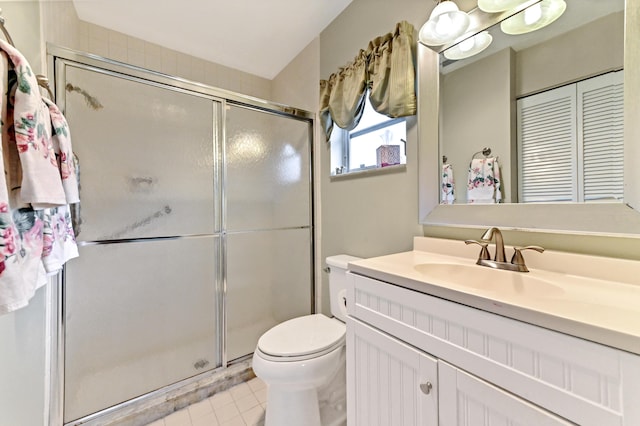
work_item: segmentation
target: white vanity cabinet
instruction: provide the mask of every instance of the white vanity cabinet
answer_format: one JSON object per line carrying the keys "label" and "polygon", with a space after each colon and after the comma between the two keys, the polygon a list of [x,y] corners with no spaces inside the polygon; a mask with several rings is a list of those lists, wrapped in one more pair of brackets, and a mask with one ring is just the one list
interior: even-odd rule
{"label": "white vanity cabinet", "polygon": [[411,426],[415,425],[438,426],[438,360],[357,320],[349,319],[347,323],[347,376],[351,379],[347,389],[348,397],[348,425],[378,425]]}
{"label": "white vanity cabinet", "polygon": [[347,302],[349,318],[347,324],[347,406],[349,426],[395,425],[592,425],[596,426],[640,425],[640,356],[505,317],[350,272]]}
{"label": "white vanity cabinet", "polygon": [[447,363],[440,360],[438,364],[439,384],[439,425],[473,425],[500,426],[505,425],[566,426],[573,424],[516,396]]}

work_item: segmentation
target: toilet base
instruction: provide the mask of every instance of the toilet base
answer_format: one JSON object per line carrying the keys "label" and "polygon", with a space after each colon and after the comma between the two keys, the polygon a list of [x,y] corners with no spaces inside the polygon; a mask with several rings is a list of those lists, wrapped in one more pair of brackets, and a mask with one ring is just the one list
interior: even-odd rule
{"label": "toilet base", "polygon": [[299,426],[346,426],[346,368],[343,348],[340,360],[340,365],[337,371],[329,382],[319,388],[301,389],[291,390],[288,385],[284,388],[274,385],[270,385],[268,390],[265,426],[280,426],[284,425]]}
{"label": "toilet base", "polygon": [[318,398],[316,389],[298,390],[288,392],[285,390],[270,387],[268,393],[265,426],[299,425],[302,426],[321,426]]}

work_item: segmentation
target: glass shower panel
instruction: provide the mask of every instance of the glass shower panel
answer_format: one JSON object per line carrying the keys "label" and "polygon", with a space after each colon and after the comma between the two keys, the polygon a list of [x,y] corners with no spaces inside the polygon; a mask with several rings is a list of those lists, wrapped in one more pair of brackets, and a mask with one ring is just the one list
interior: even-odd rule
{"label": "glass shower panel", "polygon": [[147,237],[204,234],[212,233],[216,226],[212,218],[218,217],[214,204],[215,153],[213,139],[217,131],[215,117],[220,104],[206,97],[108,72],[67,65],[65,69],[65,113],[70,125],[75,152],[80,160],[82,185],[81,192],[83,225],[78,239],[86,241]]}
{"label": "glass shower panel", "polygon": [[311,126],[309,122],[234,105],[228,105],[226,113],[226,137],[225,148],[226,170],[226,228],[230,230],[251,230],[310,226],[311,206],[310,176]]}
{"label": "glass shower panel", "polygon": [[216,292],[216,283],[219,270],[219,237],[210,236],[83,246],[80,250],[80,257],[67,264],[65,282],[66,342],[65,365],[65,422],[74,420],[221,365],[217,324],[218,302]]}
{"label": "glass shower panel", "polygon": [[274,230],[257,232],[235,233],[227,235],[227,283],[226,300],[227,322],[227,357],[231,360],[253,353],[259,337],[268,329],[279,323],[297,316],[305,315],[311,312],[312,289],[311,246],[311,229]]}
{"label": "glass shower panel", "polygon": [[228,103],[225,121],[225,206],[224,223],[227,231],[226,248],[226,326],[227,360],[233,360],[252,353],[261,334],[279,322],[311,312],[313,283],[312,279],[311,166],[311,122]]}

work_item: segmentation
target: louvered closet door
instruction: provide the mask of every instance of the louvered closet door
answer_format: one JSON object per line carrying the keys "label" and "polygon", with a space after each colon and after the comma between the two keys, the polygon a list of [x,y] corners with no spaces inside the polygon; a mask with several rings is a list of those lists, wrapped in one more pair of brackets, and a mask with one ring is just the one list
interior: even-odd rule
{"label": "louvered closet door", "polygon": [[545,92],[518,100],[517,105],[519,194],[519,202],[547,202],[570,201],[577,199],[577,155],[575,147],[576,133],[576,88],[572,85]]}
{"label": "louvered closet door", "polygon": [[624,187],[623,164],[624,155],[623,148],[624,127],[623,118],[623,70],[606,74],[518,100],[517,111],[519,173],[519,202],[552,202],[567,201],[588,202],[622,200]]}
{"label": "louvered closet door", "polygon": [[618,71],[577,83],[578,107],[578,150],[579,162],[583,167],[579,174],[580,197],[577,201],[615,200],[622,200],[624,191],[623,168],[624,153],[623,144],[624,138],[623,87],[623,71]]}

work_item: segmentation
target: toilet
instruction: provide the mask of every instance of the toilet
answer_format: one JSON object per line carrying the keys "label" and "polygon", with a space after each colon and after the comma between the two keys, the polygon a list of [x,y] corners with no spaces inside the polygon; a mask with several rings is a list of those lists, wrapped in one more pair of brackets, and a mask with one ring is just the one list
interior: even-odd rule
{"label": "toilet", "polygon": [[295,318],[274,326],[260,337],[252,360],[254,373],[268,385],[268,391],[265,426],[333,426],[346,425],[346,360],[345,356],[346,314],[346,274],[348,263],[361,258],[345,255],[330,256],[325,260],[330,269],[329,276],[332,318],[319,313]]}

